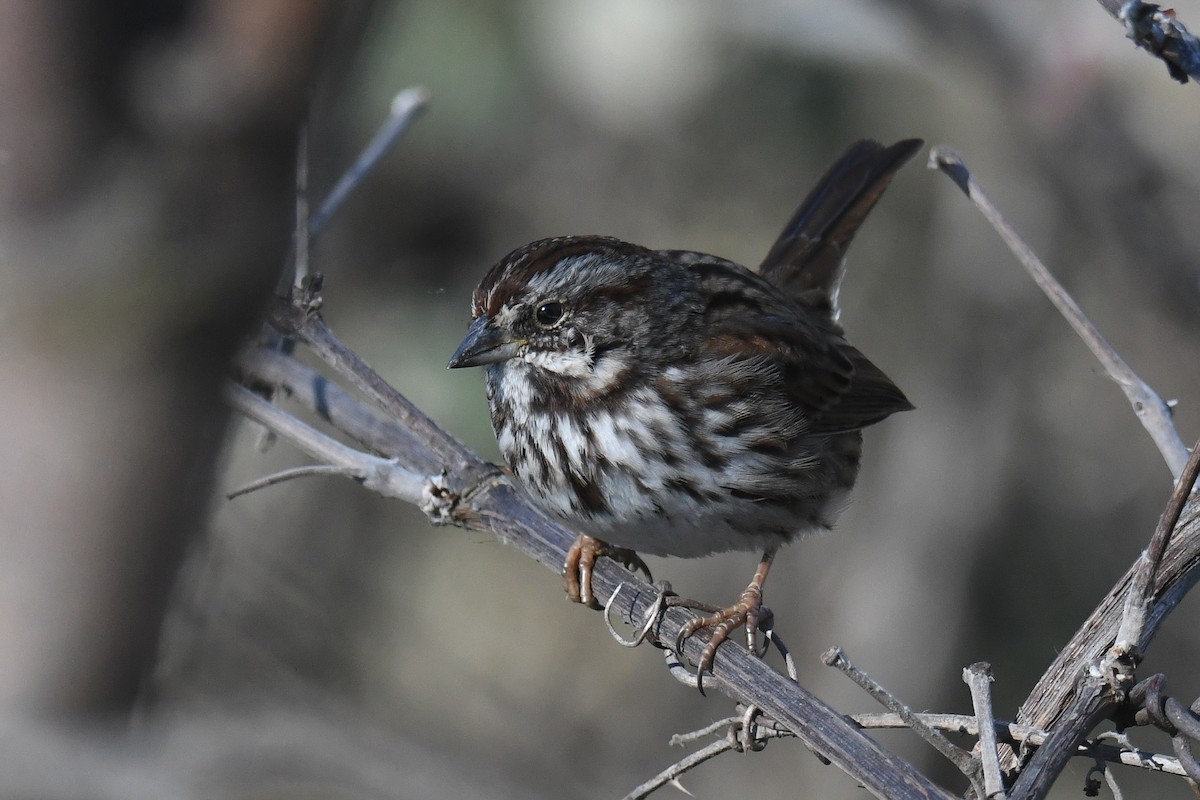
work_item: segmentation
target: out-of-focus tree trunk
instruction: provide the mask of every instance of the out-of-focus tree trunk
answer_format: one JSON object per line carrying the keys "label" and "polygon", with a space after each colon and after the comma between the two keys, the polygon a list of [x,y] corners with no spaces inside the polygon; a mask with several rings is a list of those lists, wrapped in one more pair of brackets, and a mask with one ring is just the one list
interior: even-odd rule
{"label": "out-of-focus tree trunk", "polygon": [[0,4],[0,308],[0,509],[0,712],[76,717],[128,711],[152,660],[168,592],[189,538],[202,522],[214,461],[228,415],[217,394],[231,352],[250,328],[288,250],[295,141],[320,46],[336,20],[336,4],[287,0],[87,3],[19,0]]}

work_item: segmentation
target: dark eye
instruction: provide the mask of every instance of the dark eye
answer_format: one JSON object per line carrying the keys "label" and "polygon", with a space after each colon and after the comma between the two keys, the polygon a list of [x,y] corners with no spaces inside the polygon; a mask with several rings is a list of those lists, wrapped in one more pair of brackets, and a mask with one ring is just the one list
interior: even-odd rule
{"label": "dark eye", "polygon": [[564,308],[561,302],[554,301],[544,303],[539,306],[535,313],[535,321],[540,327],[547,328],[551,327],[558,323],[564,316]]}

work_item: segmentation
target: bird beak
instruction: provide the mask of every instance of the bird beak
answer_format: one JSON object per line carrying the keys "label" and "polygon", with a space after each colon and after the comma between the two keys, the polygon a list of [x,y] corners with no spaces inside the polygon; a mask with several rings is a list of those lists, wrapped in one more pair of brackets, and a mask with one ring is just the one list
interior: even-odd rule
{"label": "bird beak", "polygon": [[505,361],[516,356],[519,349],[525,342],[521,340],[512,340],[506,333],[491,325],[488,317],[480,316],[472,322],[465,337],[449,361],[448,368],[472,367]]}

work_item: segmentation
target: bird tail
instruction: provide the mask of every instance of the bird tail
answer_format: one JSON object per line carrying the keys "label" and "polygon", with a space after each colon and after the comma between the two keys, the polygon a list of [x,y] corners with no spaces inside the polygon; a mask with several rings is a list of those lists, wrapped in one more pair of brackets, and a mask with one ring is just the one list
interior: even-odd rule
{"label": "bird tail", "polygon": [[907,139],[886,147],[872,140],[861,140],[852,145],[828,170],[803,201],[774,244],[759,269],[762,275],[791,296],[813,307],[827,306],[830,316],[836,318],[836,298],[845,254],[855,234],[896,173],[924,145],[920,139]]}

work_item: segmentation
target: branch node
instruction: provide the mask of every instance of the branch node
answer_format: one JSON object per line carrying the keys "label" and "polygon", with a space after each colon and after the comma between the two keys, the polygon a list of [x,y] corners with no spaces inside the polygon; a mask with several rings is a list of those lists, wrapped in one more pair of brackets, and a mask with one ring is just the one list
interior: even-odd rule
{"label": "branch node", "polygon": [[440,526],[454,524],[454,511],[460,499],[458,495],[449,488],[447,474],[444,470],[441,474],[429,476],[424,482],[421,497],[418,507],[428,518],[431,524]]}
{"label": "branch node", "polygon": [[1200,82],[1200,42],[1178,19],[1174,9],[1163,9],[1160,5],[1139,0],[1129,0],[1122,4],[1117,17],[1125,26],[1127,37],[1136,44],[1164,62],[1171,77],[1181,83],[1187,83],[1189,77]]}
{"label": "branch node", "polygon": [[300,282],[299,289],[293,299],[294,305],[304,313],[306,317],[310,317],[318,312],[323,305],[323,298],[322,293],[324,277],[321,272],[311,272],[304,275]]}

